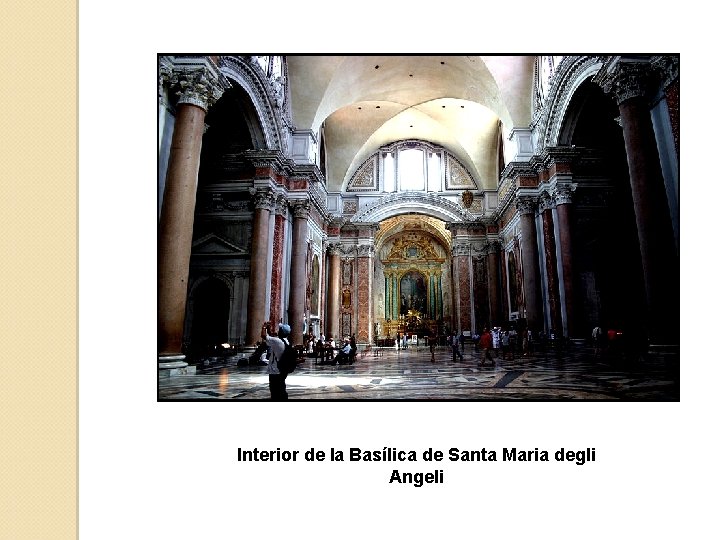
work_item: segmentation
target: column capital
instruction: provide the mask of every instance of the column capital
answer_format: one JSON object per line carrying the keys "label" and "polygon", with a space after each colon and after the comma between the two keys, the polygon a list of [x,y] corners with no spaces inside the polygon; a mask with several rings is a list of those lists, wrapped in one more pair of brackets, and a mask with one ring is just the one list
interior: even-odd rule
{"label": "column capital", "polygon": [[230,86],[228,81],[211,61],[205,57],[193,57],[177,57],[167,58],[161,65],[159,71],[160,78],[164,81],[178,99],[177,104],[188,104],[198,106],[207,112]]}
{"label": "column capital", "polygon": [[338,242],[333,242],[328,244],[327,250],[329,255],[332,256],[339,256],[343,253],[341,248],[341,244]]}
{"label": "column capital", "polygon": [[614,57],[600,69],[593,79],[606,93],[613,96],[618,106],[629,99],[637,97],[644,97],[651,82],[652,69],[649,62],[645,60],[641,61],[635,61],[625,60],[620,57]]}
{"label": "column capital", "polygon": [[252,187],[250,190],[255,205],[255,209],[265,210],[272,211],[275,207],[276,197],[275,193],[269,190],[256,190]]}
{"label": "column capital", "polygon": [[572,203],[572,195],[577,188],[577,184],[574,183],[570,184],[561,184],[557,185],[554,194],[553,192],[553,197],[555,205],[570,204]]}
{"label": "column capital", "polygon": [[663,89],[679,77],[679,56],[664,56],[654,56],[650,61],[653,68],[660,79]]}
{"label": "column capital", "polygon": [[547,210],[551,209],[555,207],[555,202],[553,196],[547,192],[543,192],[539,198],[538,204],[538,208],[541,213]]}
{"label": "column capital", "polygon": [[496,241],[491,241],[486,244],[486,245],[484,249],[487,254],[497,254],[500,252],[501,248],[500,243]]}
{"label": "column capital", "polygon": [[374,247],[371,245],[366,244],[362,244],[357,246],[357,253],[358,257],[372,257],[374,254]]}
{"label": "column capital", "polygon": [[277,195],[275,199],[275,214],[283,217],[287,217],[286,213],[289,207],[290,203],[286,197],[282,195]]}
{"label": "column capital", "polygon": [[298,219],[303,219],[307,220],[309,217],[310,209],[310,205],[309,200],[305,199],[303,200],[293,200],[288,203],[294,217]]}
{"label": "column capital", "polygon": [[535,210],[537,206],[536,198],[532,197],[518,197],[515,202],[516,208],[520,216],[530,214],[534,215]]}
{"label": "column capital", "polygon": [[469,256],[471,253],[471,244],[467,243],[457,243],[452,248],[452,257],[459,256]]}

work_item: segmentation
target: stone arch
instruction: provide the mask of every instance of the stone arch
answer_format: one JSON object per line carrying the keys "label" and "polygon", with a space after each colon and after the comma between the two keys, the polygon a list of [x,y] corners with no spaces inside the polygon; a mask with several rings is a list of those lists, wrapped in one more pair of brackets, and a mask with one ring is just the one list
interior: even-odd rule
{"label": "stone arch", "polygon": [[425,214],[449,222],[472,221],[476,219],[457,204],[441,196],[429,193],[407,192],[405,193],[397,193],[386,196],[354,215],[350,222],[371,223],[381,221],[388,218],[403,214],[416,213]]}
{"label": "stone arch", "polygon": [[574,94],[583,82],[592,77],[598,72],[603,62],[602,56],[582,56],[578,57],[568,56],[561,61],[554,79],[551,85],[547,101],[547,106],[542,112],[536,123],[534,131],[536,153],[547,147],[558,146],[562,128],[565,123],[565,117]]}
{"label": "stone arch", "polygon": [[275,106],[269,94],[267,84],[251,65],[235,57],[223,56],[220,63],[220,71],[229,79],[233,81],[243,88],[252,101],[260,123],[262,137],[258,137],[258,149],[281,150],[285,155],[289,155],[289,136],[281,129],[282,121]]}

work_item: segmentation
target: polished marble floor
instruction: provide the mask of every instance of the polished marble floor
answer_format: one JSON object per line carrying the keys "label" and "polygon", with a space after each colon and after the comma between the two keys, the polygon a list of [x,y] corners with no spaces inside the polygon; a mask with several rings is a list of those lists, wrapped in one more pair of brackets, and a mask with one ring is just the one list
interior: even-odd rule
{"label": "polished marble floor", "polygon": [[[421,346],[398,351],[394,349],[375,350],[359,354],[358,360],[352,365],[315,364],[315,359],[308,358],[286,379],[289,400],[373,400],[380,401],[423,400],[474,401],[482,400],[561,401],[587,400],[642,401],[680,401],[679,360],[677,356],[648,356],[633,360],[621,354],[594,357],[592,349],[579,346],[570,347],[564,351],[538,351],[534,355],[499,358],[495,364],[480,365],[481,353],[468,346],[461,361],[453,362],[450,347],[437,347],[433,363],[429,349]],[[158,401],[269,400],[268,378],[265,365],[237,366],[235,359],[215,359],[197,366],[197,374],[158,378]]]}

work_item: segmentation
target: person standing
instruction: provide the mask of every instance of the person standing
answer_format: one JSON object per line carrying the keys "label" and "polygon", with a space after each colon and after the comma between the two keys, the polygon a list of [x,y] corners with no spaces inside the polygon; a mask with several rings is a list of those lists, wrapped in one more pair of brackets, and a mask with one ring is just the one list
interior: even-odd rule
{"label": "person standing", "polygon": [[493,345],[493,341],[492,336],[486,327],[483,332],[479,339],[479,343],[482,350],[483,357],[480,365],[484,365],[485,360],[489,360],[493,366],[495,363],[490,354],[490,350]]}
{"label": "person standing", "polygon": [[270,398],[272,400],[288,400],[288,395],[286,389],[286,381],[287,373],[283,373],[279,370],[277,362],[284,351],[286,346],[289,347],[290,345],[287,339],[291,331],[290,325],[280,323],[278,327],[277,336],[271,334],[271,326],[270,322],[266,322],[263,326],[261,332],[261,337],[267,344],[269,348],[268,355],[268,367]]}
{"label": "person standing", "polygon": [[435,351],[437,344],[438,339],[436,333],[434,332],[433,331],[427,339],[426,337],[429,348],[431,355],[431,362],[435,362]]}
{"label": "person standing", "polygon": [[452,361],[455,362],[458,356],[462,361],[463,356],[460,350],[460,335],[462,334],[458,330],[452,337],[452,348],[453,354]]}
{"label": "person standing", "polygon": [[592,331],[592,340],[594,348],[594,357],[596,358],[600,356],[601,348],[601,341],[602,331],[601,327],[597,324]]}

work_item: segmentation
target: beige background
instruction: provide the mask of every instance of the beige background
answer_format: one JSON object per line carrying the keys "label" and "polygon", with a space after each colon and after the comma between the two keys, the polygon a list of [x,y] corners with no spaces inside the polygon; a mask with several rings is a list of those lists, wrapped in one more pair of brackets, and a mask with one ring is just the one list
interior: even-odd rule
{"label": "beige background", "polygon": [[76,539],[77,535],[77,147],[77,9],[74,1],[44,3],[4,2],[0,26],[0,74],[3,103],[0,119],[0,278],[0,356],[4,373],[0,390],[0,540]]}

